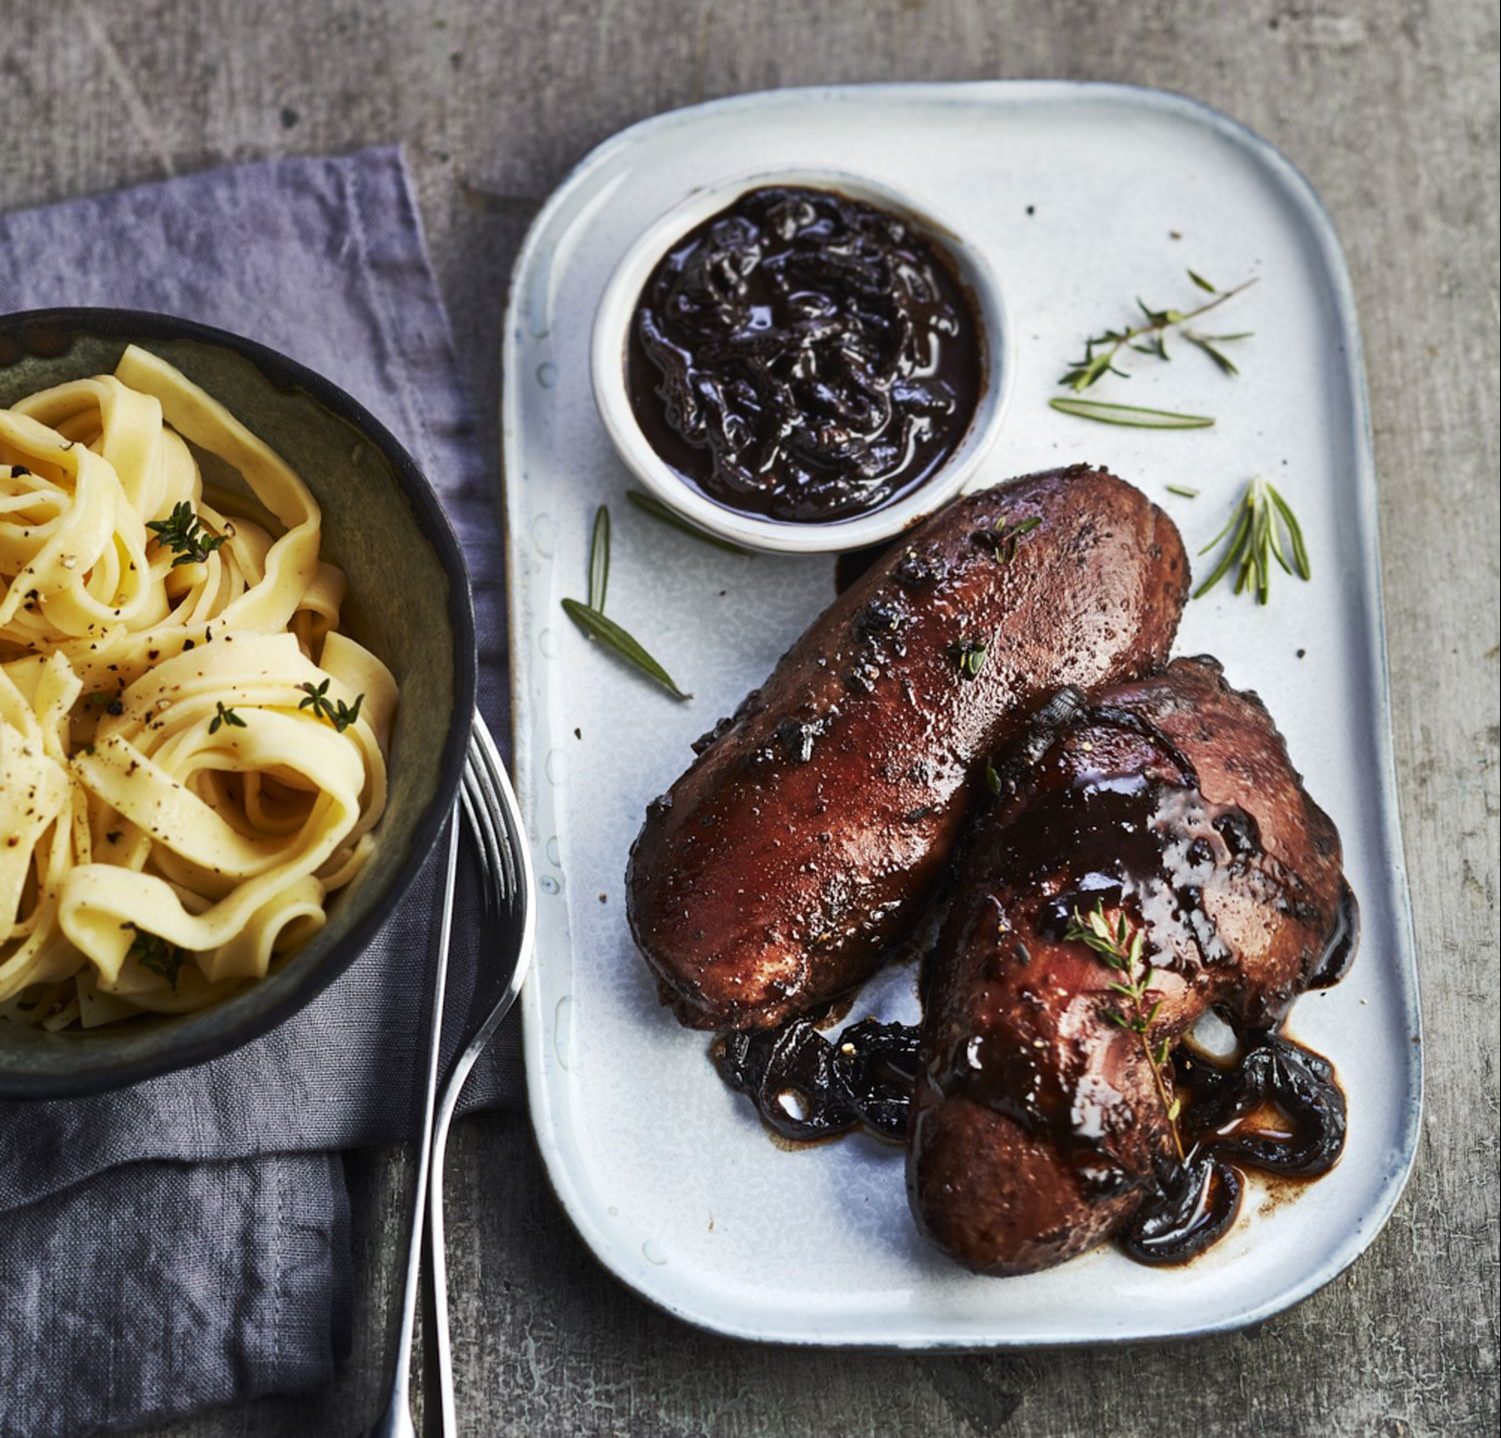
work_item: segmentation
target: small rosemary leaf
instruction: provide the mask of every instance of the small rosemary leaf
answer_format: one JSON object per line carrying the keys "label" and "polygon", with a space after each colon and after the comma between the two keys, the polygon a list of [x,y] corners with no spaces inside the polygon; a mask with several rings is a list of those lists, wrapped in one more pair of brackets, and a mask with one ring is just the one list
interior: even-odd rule
{"label": "small rosemary leaf", "polygon": [[600,640],[627,662],[651,678],[680,700],[687,700],[692,696],[681,691],[666,670],[629,633],[602,614],[577,600],[564,598],[561,602],[564,609],[585,633]]}
{"label": "small rosemary leaf", "polygon": [[1049,400],[1050,407],[1059,412],[1098,422],[1123,426],[1156,429],[1198,429],[1215,425],[1213,417],[1173,412],[1109,402],[1065,397],[1054,397]]}
{"label": "small rosemary leaf", "polygon": [[1169,1107],[1167,1115],[1169,1122],[1176,1122],[1182,1111],[1182,1102],[1181,1097],[1175,1096]]}
{"label": "small rosemary leaf", "polygon": [[627,499],[640,510],[668,525],[707,544],[726,552],[748,557],[750,551],[740,546],[704,531],[683,518],[653,495],[633,489],[626,492]]}
{"label": "small rosemary leaf", "polygon": [[1112,1009],[1106,1011],[1106,1017],[1112,1022],[1124,1029],[1130,1029],[1130,1023],[1126,1016],[1116,1010]]}
{"label": "small rosemary leaf", "polygon": [[1191,487],[1173,484],[1168,484],[1166,488],[1168,492],[1183,497],[1191,499],[1198,496],[1199,490]]}
{"label": "small rosemary leaf", "polygon": [[1234,377],[1239,374],[1238,367],[1205,337],[1184,331],[1184,337],[1206,354],[1226,376]]}
{"label": "small rosemary leaf", "polygon": [[[1238,516],[1232,517],[1231,524],[1236,526],[1234,535],[1227,546],[1219,562],[1209,576],[1195,589],[1193,597],[1198,598],[1210,591],[1227,574],[1238,559],[1244,541],[1243,537],[1250,528],[1250,516],[1248,511],[1242,507]],[[1211,549],[1224,537],[1225,530],[1202,550],[1201,554]],[[1241,584],[1238,580],[1235,592],[1240,592]]]}
{"label": "small rosemary leaf", "polygon": [[985,780],[990,793],[995,796],[1000,796],[1002,789],[1000,776],[992,761],[987,760],[985,767]]}
{"label": "small rosemary leaf", "polygon": [[1187,269],[1187,273],[1190,279],[1198,288],[1212,294],[1218,292],[1215,286],[1205,278],[1191,269]]}
{"label": "small rosemary leaf", "polygon": [[1268,484],[1267,490],[1276,508],[1287,528],[1292,545],[1294,560],[1294,567],[1298,575],[1305,581],[1311,579],[1311,567],[1300,523],[1288,503],[1272,485]]}
{"label": "small rosemary leaf", "polygon": [[610,548],[611,528],[608,507],[600,504],[596,512],[591,542],[589,580],[589,606],[602,614],[605,608],[610,562]]}

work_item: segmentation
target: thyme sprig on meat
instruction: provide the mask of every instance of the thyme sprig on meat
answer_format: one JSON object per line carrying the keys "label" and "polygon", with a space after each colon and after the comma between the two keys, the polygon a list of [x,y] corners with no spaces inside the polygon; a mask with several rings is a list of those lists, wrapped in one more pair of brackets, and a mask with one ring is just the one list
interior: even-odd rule
{"label": "thyme sprig on meat", "polygon": [[983,669],[988,655],[988,644],[985,640],[967,637],[959,640],[950,646],[949,651],[950,655],[955,661],[963,678],[972,679],[978,676]]}
{"label": "thyme sprig on meat", "polygon": [[979,532],[975,537],[1000,563],[1009,564],[1016,556],[1019,539],[1042,525],[1042,518],[1035,516],[1012,522],[1007,521],[1002,515],[991,529]]}
{"label": "thyme sprig on meat", "polygon": [[1106,1019],[1138,1037],[1171,1131],[1178,1158],[1183,1161],[1185,1153],[1176,1123],[1181,1110],[1181,1100],[1170,1092],[1163,1074],[1169,1061],[1170,1041],[1166,1038],[1154,1043],[1151,1029],[1161,1006],[1162,998],[1152,999],[1151,984],[1156,972],[1145,955],[1145,930],[1131,925],[1123,913],[1118,913],[1113,923],[1106,913],[1101,899],[1093,910],[1084,915],[1075,907],[1064,941],[1085,943],[1119,977],[1107,986],[1124,1001],[1105,1010]]}

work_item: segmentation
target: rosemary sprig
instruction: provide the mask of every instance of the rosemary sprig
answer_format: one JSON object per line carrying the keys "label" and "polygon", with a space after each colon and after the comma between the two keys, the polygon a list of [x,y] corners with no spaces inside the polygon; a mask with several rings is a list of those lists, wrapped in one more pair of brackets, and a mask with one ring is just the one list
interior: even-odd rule
{"label": "rosemary sprig", "polygon": [[589,578],[589,606],[600,613],[604,612],[607,591],[610,561],[610,518],[607,506],[601,505],[596,512],[594,528],[591,540]]}
{"label": "rosemary sprig", "polygon": [[1207,314],[1256,283],[1255,277],[1223,293],[1191,269],[1188,276],[1196,286],[1215,297],[1187,311],[1174,308],[1153,309],[1138,297],[1136,302],[1146,321],[1119,329],[1109,328],[1086,339],[1083,359],[1073,362],[1058,382],[1079,393],[1095,384],[1107,374],[1128,378],[1128,373],[1118,365],[1126,349],[1166,361],[1170,359],[1164,339],[1175,328],[1183,337],[1210,356],[1223,371],[1232,375],[1238,371],[1215,345],[1249,337],[1249,332],[1229,335],[1206,335],[1186,328],[1188,322]]}
{"label": "rosemary sprig", "polygon": [[166,979],[175,991],[177,987],[179,974],[186,958],[186,952],[159,936],[139,929],[131,922],[123,926],[135,930],[136,936],[127,951],[126,958],[134,958],[141,967]]}
{"label": "rosemary sprig", "polygon": [[205,531],[188,501],[179,501],[167,519],[148,522],[146,527],[155,533],[160,541],[174,552],[173,567],[203,562],[226,542],[227,536],[214,536]]}
{"label": "rosemary sprig", "polygon": [[1234,589],[1235,594],[1251,588],[1260,604],[1268,603],[1272,559],[1287,573],[1308,581],[1311,577],[1311,567],[1301,527],[1290,505],[1270,483],[1258,475],[1250,481],[1226,525],[1199,553],[1206,554],[1228,538],[1225,549],[1212,572],[1194,591],[1195,599],[1210,591],[1231,569],[1238,566]]}
{"label": "rosemary sprig", "polygon": [[668,525],[703,542],[726,552],[749,557],[750,551],[736,544],[700,529],[654,496],[642,491],[630,489],[625,492],[627,500],[647,514]]}
{"label": "rosemary sprig", "polygon": [[311,708],[315,717],[326,720],[340,733],[358,720],[364,697],[363,693],[357,696],[353,706],[348,706],[341,700],[331,700],[327,694],[330,681],[326,678],[318,686],[308,682],[298,686],[307,696],[299,702],[298,709]]}
{"label": "rosemary sprig", "polygon": [[1107,424],[1152,429],[1197,429],[1213,426],[1215,421],[1213,417],[1072,397],[1054,397],[1049,400],[1050,407],[1059,412]]}
{"label": "rosemary sprig", "polygon": [[[211,735],[217,733],[221,726],[239,727],[243,728],[248,727],[245,720],[239,716],[232,708],[226,706],[222,701],[217,701],[216,706],[216,712],[210,721],[208,728]],[[359,706],[357,700],[356,711]]]}
{"label": "rosemary sprig", "polygon": [[973,638],[962,638],[950,646],[949,653],[958,665],[962,678],[973,679],[983,670],[988,654],[988,642]]}
{"label": "rosemary sprig", "polygon": [[1154,1044],[1150,1031],[1163,1000],[1151,1001],[1151,984],[1156,972],[1144,954],[1144,929],[1131,927],[1123,913],[1119,913],[1113,924],[1104,911],[1103,900],[1098,900],[1094,909],[1084,916],[1075,908],[1064,941],[1084,943],[1113,971],[1122,976],[1107,986],[1125,1002],[1104,1012],[1111,1022],[1137,1036],[1150,1070],[1171,1131],[1180,1162],[1186,1157],[1176,1123],[1181,1110],[1181,1098],[1170,1094],[1163,1074],[1169,1058],[1170,1041],[1165,1038]]}
{"label": "rosemary sprig", "polygon": [[679,700],[687,700],[692,696],[681,691],[666,670],[627,631],[598,611],[575,599],[564,598],[560,601],[565,611],[588,636],[602,641],[628,663],[654,680]]}
{"label": "rosemary sprig", "polygon": [[605,615],[603,611],[608,579],[611,530],[608,508],[602,505],[597,508],[591,542],[589,577],[589,602],[585,604],[566,597],[561,602],[565,611],[590,638],[598,638],[634,667],[650,677],[681,701],[692,697],[679,689],[668,673],[633,636]]}

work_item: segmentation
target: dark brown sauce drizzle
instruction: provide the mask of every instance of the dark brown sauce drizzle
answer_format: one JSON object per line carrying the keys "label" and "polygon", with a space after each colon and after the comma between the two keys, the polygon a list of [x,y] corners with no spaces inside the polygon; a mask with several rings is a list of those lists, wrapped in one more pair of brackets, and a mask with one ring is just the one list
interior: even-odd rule
{"label": "dark brown sauce drizzle", "polygon": [[627,383],[634,414],[655,451],[705,495],[728,508],[793,523],[834,520],[876,510],[921,485],[959,445],[975,413],[984,373],[978,321],[948,257],[900,217],[824,189],[766,188],[749,192],[677,241],[654,269],[637,303],[627,354]]}
{"label": "dark brown sauce drizzle", "polygon": [[[1064,690],[1041,712],[997,777],[1003,795],[1042,759],[1059,731],[1075,724],[1115,726],[1140,733],[1177,773],[1172,780],[1139,774],[1075,780],[1039,797],[1001,838],[1011,851],[1006,866],[1042,891],[1058,873],[1070,874],[1068,890],[1047,899],[1035,927],[1061,938],[1075,909],[1126,906],[1156,934],[1186,933],[1192,951],[1183,980],[1233,961],[1205,909],[1204,893],[1214,885],[1254,883],[1271,902],[1297,911],[1301,885],[1263,852],[1256,820],[1237,806],[1209,806],[1198,792],[1195,769],[1159,730],[1129,712],[1087,707],[1078,690]],[[1240,1055],[1233,1067],[1219,1068],[1178,1047],[1173,1054],[1174,1087],[1184,1104],[1178,1125],[1186,1159],[1161,1162],[1144,1201],[1116,1240],[1127,1255],[1146,1264],[1184,1263],[1223,1237],[1238,1216],[1246,1169],[1310,1180],[1332,1169],[1345,1146],[1346,1104],[1331,1063],[1278,1033],[1290,994],[1259,1028],[1237,1027]],[[863,1127],[889,1141],[904,1138],[918,1069],[919,1027],[863,1021],[829,1042],[806,1017],[769,1032],[726,1034],[715,1058],[725,1082],[750,1097],[768,1126],[790,1140],[813,1141]],[[1031,1131],[1047,1130],[1071,1159],[1085,1192],[1107,1196],[1131,1181],[1111,1157],[1111,1135],[1135,1119],[1124,1102],[1083,1103],[1050,1063],[1038,1061],[1028,1036],[999,1026],[954,1054],[938,1085],[946,1093],[963,1091]],[[1305,986],[1326,987],[1345,975],[1358,940],[1358,907],[1345,883],[1334,922]],[[1157,966],[1173,968],[1178,960],[1156,958]]]}

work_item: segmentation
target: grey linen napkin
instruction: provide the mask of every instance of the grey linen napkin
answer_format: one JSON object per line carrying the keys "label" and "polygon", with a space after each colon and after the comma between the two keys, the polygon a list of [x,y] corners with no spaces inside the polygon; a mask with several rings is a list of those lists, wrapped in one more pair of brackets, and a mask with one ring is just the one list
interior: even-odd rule
{"label": "grey linen napkin", "polygon": [[[351,1259],[341,1149],[403,1140],[416,1127],[415,1056],[423,1037],[438,864],[431,861],[378,941],[313,1005],[264,1038],[215,1062],[106,1095],[78,1101],[0,1105],[0,1435],[19,1438],[117,1431],[206,1406],[325,1385],[347,1340]],[[467,551],[478,618],[481,708],[504,739],[505,633],[500,551],[491,472],[480,447],[400,151],[383,147],[343,158],[289,159],[230,168],[0,217],[0,312],[54,305],[120,306],[170,312],[250,336],[296,358],[344,387],[393,429],[437,489]],[[514,1020],[470,1082],[465,1106],[517,1103],[523,1090]],[[451,988],[461,1009],[478,959],[482,928],[464,895],[455,929]]]}

